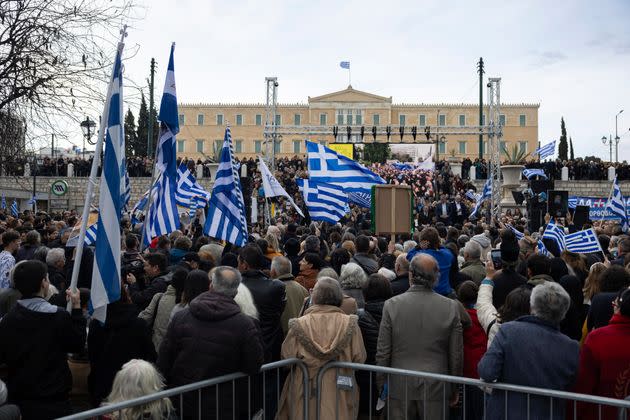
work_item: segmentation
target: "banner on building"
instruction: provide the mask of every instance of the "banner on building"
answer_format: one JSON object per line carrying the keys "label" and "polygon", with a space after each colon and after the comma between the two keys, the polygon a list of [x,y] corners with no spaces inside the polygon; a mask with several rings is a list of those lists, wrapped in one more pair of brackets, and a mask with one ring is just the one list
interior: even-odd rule
{"label": "banner on building", "polygon": [[[601,220],[599,219],[610,220],[618,219],[620,218],[605,210],[607,202],[607,198],[590,197],[580,196],[569,196],[569,208],[573,209],[577,206],[587,206],[590,208],[589,213],[589,219],[592,220]],[[626,211],[628,211],[630,204],[630,196],[623,197],[626,204]]]}

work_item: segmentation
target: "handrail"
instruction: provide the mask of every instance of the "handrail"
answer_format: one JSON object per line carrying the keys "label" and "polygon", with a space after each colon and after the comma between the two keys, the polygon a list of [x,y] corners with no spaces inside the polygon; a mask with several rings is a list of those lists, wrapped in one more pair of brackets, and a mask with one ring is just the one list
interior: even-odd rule
{"label": "handrail", "polygon": [[[59,420],[81,420],[111,413],[136,406],[147,404],[151,402],[198,390],[249,376],[245,373],[237,372],[165,390],[152,394],[125,401],[107,405],[68,416],[60,418]],[[266,364],[262,366],[259,372],[263,372],[284,367],[288,367],[294,365],[298,366],[302,371],[304,383],[304,419],[308,418],[308,371],[303,361],[296,358],[290,358]]]}

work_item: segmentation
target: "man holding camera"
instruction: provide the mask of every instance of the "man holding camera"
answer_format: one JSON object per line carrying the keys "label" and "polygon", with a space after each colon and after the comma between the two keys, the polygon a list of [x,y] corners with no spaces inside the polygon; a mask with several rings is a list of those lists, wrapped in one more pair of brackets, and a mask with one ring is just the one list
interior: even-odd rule
{"label": "man holding camera", "polygon": [[141,310],[145,309],[151,301],[153,297],[156,293],[161,293],[165,292],[170,282],[170,275],[167,271],[167,257],[161,253],[158,252],[147,255],[144,259],[144,270],[145,278],[144,285],[140,284],[133,273],[127,273],[126,280],[129,290],[129,294],[133,303]]}

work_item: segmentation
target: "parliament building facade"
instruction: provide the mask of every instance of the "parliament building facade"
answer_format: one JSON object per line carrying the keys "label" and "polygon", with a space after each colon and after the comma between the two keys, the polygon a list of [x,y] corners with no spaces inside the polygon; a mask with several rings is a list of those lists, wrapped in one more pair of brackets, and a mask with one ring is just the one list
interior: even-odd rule
{"label": "parliament building facade", "polygon": [[[413,126],[417,127],[417,139],[425,141],[424,130],[426,126],[439,130],[439,126],[477,126],[479,122],[479,104],[397,104],[392,102],[392,97],[384,97],[354,89],[350,86],[344,90],[315,97],[308,97],[308,104],[277,104],[276,124],[283,126],[339,126],[339,132],[336,142],[359,142],[360,127],[365,127],[364,142],[372,142],[371,126],[406,126],[408,134]],[[197,159],[214,158],[221,146],[226,125],[230,125],[236,157],[254,157],[265,151],[264,140],[265,104],[218,104],[179,104],[180,131],[177,137],[177,151],[179,156]],[[502,146],[511,150],[515,145],[529,153],[538,147],[538,104],[501,104],[500,123],[504,125]],[[468,157],[473,159],[479,155],[479,135],[447,135],[439,145],[440,156]],[[304,155],[305,151],[305,138],[325,144],[335,143],[333,134],[312,136],[284,134],[276,146],[276,156]],[[397,129],[392,131],[390,142],[399,142],[400,138]],[[406,143],[413,143],[412,135],[406,134],[402,141]],[[351,126],[353,134],[349,140],[346,134],[346,126]],[[387,141],[384,135],[378,135],[377,142]],[[485,106],[483,119],[488,111]],[[487,146],[484,138],[484,153]]]}

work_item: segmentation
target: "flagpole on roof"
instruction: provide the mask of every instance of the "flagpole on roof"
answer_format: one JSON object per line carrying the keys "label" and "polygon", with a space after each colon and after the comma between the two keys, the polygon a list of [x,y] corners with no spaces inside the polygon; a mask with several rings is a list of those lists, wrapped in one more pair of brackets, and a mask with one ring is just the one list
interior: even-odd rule
{"label": "flagpole on roof", "polygon": [[[70,288],[74,293],[77,285],[87,227],[87,223],[88,219],[97,178],[98,170],[103,145],[104,135],[103,127],[108,125],[109,109],[113,85],[112,80],[116,66],[114,62],[108,84],[107,93],[104,108],[100,122],[95,151],[85,197],[77,246],[76,245]],[[123,25],[121,32],[121,38],[117,47],[117,54],[122,54],[124,46],[124,39],[127,35],[127,25]],[[68,300],[67,309],[70,313],[72,309],[72,302]]]}

